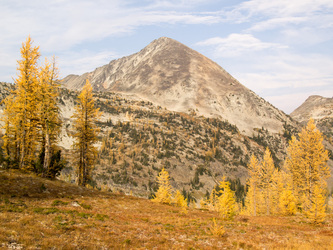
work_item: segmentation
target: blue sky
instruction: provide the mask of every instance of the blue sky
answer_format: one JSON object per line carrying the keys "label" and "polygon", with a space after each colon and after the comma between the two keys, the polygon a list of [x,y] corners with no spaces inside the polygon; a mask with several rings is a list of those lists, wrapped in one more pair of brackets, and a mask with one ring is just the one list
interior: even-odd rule
{"label": "blue sky", "polygon": [[39,46],[43,57],[56,56],[61,77],[71,74],[80,74],[91,71],[113,60],[139,51],[153,40],[166,35],[200,52],[220,65],[244,85],[277,107],[289,114],[309,96],[316,94],[328,97],[333,97],[333,0],[250,0],[246,1],[216,0],[93,0],[0,0],[0,81],[13,82],[12,78],[16,75],[16,60],[20,59],[19,51],[22,43],[30,33],[35,45]]}

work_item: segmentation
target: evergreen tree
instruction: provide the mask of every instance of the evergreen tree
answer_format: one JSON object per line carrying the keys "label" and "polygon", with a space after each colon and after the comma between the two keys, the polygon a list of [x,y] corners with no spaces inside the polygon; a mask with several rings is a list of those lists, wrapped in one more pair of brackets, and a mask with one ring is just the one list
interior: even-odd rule
{"label": "evergreen tree", "polygon": [[73,145],[77,161],[76,163],[77,167],[78,181],[78,185],[85,186],[91,177],[91,172],[93,168],[94,161],[96,157],[97,153],[96,147],[94,145],[97,141],[97,135],[98,131],[96,123],[100,114],[99,113],[99,109],[95,107],[93,98],[92,87],[87,79],[86,83],[78,97],[78,103],[75,108],[75,112],[72,117],[74,120],[73,124],[74,128],[74,135],[75,141]]}

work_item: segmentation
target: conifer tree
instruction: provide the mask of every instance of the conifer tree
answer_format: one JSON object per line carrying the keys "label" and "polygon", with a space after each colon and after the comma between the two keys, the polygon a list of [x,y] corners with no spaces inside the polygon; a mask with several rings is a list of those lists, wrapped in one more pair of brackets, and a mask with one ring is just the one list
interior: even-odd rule
{"label": "conifer tree", "polygon": [[295,215],[296,213],[297,208],[296,203],[297,202],[295,197],[293,194],[292,190],[289,188],[285,188],[279,196],[279,210],[282,215]]}
{"label": "conifer tree", "polygon": [[99,113],[99,109],[95,107],[92,90],[92,86],[90,84],[87,79],[86,83],[78,97],[78,103],[75,108],[75,112],[72,117],[74,120],[73,124],[74,128],[74,135],[75,141],[73,145],[77,159],[77,163],[78,185],[85,186],[91,177],[91,172],[93,168],[94,161],[97,154],[97,150],[94,145],[97,141],[97,137],[98,129],[96,123],[100,114]]}
{"label": "conifer tree", "polygon": [[37,128],[38,118],[38,98],[37,100],[38,92],[38,60],[40,56],[39,47],[33,47],[31,39],[29,35],[25,43],[22,44],[21,53],[22,59],[18,61],[18,72],[17,77],[15,80],[16,88],[14,92],[16,105],[16,109],[15,110],[16,116],[13,122],[15,128],[17,132],[17,144],[19,148],[19,167],[22,169],[32,170],[33,163],[36,159],[36,153],[38,138],[38,132]]}
{"label": "conifer tree", "polygon": [[261,169],[260,174],[261,172],[260,181],[260,185],[263,192],[263,196],[265,201],[266,215],[272,214],[271,213],[271,211],[273,207],[274,202],[273,199],[273,194],[272,196],[273,191],[276,187],[275,177],[276,173],[276,168],[275,170],[273,159],[272,160],[270,149],[266,148],[263,160],[261,163]]}
{"label": "conifer tree", "polygon": [[178,190],[177,189],[175,196],[173,200],[173,203],[177,206],[182,208],[182,213],[186,214],[187,212],[187,199],[185,199],[181,192]]}
{"label": "conifer tree", "polygon": [[17,129],[14,124],[16,117],[16,112],[15,114],[16,107],[15,96],[11,93],[3,102],[5,107],[4,108],[2,120],[4,124],[2,128],[3,128],[5,132],[2,138],[3,142],[2,149],[3,147],[5,167],[9,168],[14,166],[18,168],[19,156],[19,150],[17,136],[18,138],[18,133]]}
{"label": "conifer tree", "polygon": [[293,137],[289,144],[288,150],[288,156],[286,160],[286,165],[292,176],[293,188],[300,207],[303,213],[312,220],[316,222],[322,220],[319,218],[324,218],[323,213],[326,213],[322,208],[325,201],[325,194],[327,186],[326,181],[330,175],[330,171],[327,164],[328,158],[328,152],[324,147],[322,143],[323,139],[321,132],[315,126],[313,119],[312,118],[299,134],[299,139]]}
{"label": "conifer tree", "polygon": [[223,219],[232,219],[236,212],[236,203],[234,193],[231,189],[230,187],[230,183],[227,181],[225,181],[225,177],[223,177],[223,179],[220,183],[220,191],[221,195],[218,198],[218,202],[217,207],[218,205],[218,211],[220,215]]}
{"label": "conifer tree", "polygon": [[159,187],[157,191],[153,200],[151,201],[162,203],[170,204],[171,202],[171,189],[169,173],[163,168],[159,174],[157,178],[157,181],[159,185]]}
{"label": "conifer tree", "polygon": [[261,170],[260,165],[257,158],[253,155],[252,155],[249,162],[248,167],[249,174],[249,178],[247,182],[248,186],[248,191],[246,197],[246,208],[251,215],[256,216],[258,212],[258,203],[260,195],[260,184]]}
{"label": "conifer tree", "polygon": [[49,171],[51,160],[52,155],[55,154],[54,147],[59,135],[61,126],[61,122],[60,113],[57,101],[59,84],[57,82],[58,73],[55,64],[55,60],[53,57],[53,62],[51,63],[46,60],[44,66],[40,67],[39,76],[39,117],[39,121],[41,129],[41,149],[44,154],[43,165],[43,176],[53,175]]}
{"label": "conifer tree", "polygon": [[303,209],[305,216],[309,218],[313,223],[322,223],[325,219],[327,215],[326,212],[327,207],[326,200],[326,190],[322,188],[319,184],[316,184],[313,188],[313,190],[312,195],[310,200],[306,200],[303,204]]}
{"label": "conifer tree", "polygon": [[[18,61],[17,76],[15,80],[15,89],[4,101],[5,106],[3,120],[5,133],[3,137],[4,142],[3,146],[5,157],[5,161],[8,167],[18,167],[22,169],[29,170],[44,174],[49,171],[50,162],[53,155],[51,151],[54,146],[57,137],[60,131],[60,125],[59,109],[57,105],[57,99],[59,85],[55,83],[57,79],[57,69],[55,66],[55,60],[52,65],[46,61],[45,67],[38,67],[38,59],[40,56],[39,47],[33,47],[30,35],[22,45],[21,54],[22,59]],[[40,169],[38,165],[42,165]]]}

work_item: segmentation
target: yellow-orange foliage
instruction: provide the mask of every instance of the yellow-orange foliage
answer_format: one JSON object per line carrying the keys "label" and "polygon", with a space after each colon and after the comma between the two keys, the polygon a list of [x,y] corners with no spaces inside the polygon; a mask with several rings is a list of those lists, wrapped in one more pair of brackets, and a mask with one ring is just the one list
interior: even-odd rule
{"label": "yellow-orange foliage", "polygon": [[300,138],[293,137],[289,144],[288,151],[288,156],[286,161],[286,165],[292,176],[293,187],[295,194],[303,213],[314,222],[322,222],[325,216],[325,194],[327,185],[326,181],[330,175],[330,171],[327,164],[328,158],[328,152],[323,145],[323,138],[321,132],[316,127],[313,119],[312,118],[298,136]]}
{"label": "yellow-orange foliage", "polygon": [[170,204],[171,202],[171,191],[172,189],[170,184],[170,180],[169,173],[163,168],[159,174],[157,178],[157,181],[159,185],[159,187],[157,191],[153,200],[151,201],[162,203]]}
{"label": "yellow-orange foliage", "polygon": [[[40,56],[39,47],[32,46],[32,40],[29,35],[26,41],[22,43],[21,54],[21,60],[18,60],[17,75],[15,79],[15,90],[8,96],[4,102],[5,106],[3,119],[5,134],[3,138],[4,142],[3,148],[5,153],[5,159],[8,167],[17,166],[22,169],[34,171],[45,174],[49,169],[52,147],[59,133],[60,124],[59,111],[56,99],[58,94],[57,90],[59,86],[56,84],[57,76],[57,69],[54,62],[51,64],[46,61],[45,65],[41,67],[38,66],[38,60]],[[43,166],[38,170],[38,164]],[[45,157],[37,157],[43,155]]]}
{"label": "yellow-orange foliage", "polygon": [[99,109],[95,107],[93,95],[92,91],[92,87],[87,79],[86,83],[78,97],[78,104],[75,108],[75,112],[72,117],[74,118],[74,135],[75,141],[73,145],[77,159],[76,166],[77,164],[78,184],[84,186],[86,185],[91,176],[91,172],[93,168],[93,164],[97,153],[96,147],[93,145],[96,143],[98,130],[96,123],[100,114]]}

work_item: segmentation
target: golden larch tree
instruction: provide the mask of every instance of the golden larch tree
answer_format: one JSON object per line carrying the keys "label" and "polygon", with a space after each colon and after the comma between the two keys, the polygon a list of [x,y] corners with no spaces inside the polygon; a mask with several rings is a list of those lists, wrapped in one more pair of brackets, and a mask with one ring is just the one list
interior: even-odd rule
{"label": "golden larch tree", "polygon": [[51,156],[54,154],[54,148],[59,136],[61,127],[61,123],[60,112],[58,105],[57,99],[59,95],[59,84],[57,83],[58,73],[57,68],[55,65],[55,61],[54,57],[52,63],[45,59],[45,63],[41,68],[40,66],[39,75],[39,123],[41,131],[40,139],[41,141],[41,150],[44,156],[42,170],[44,176],[54,177],[48,175],[52,175],[53,171],[50,171]]}
{"label": "golden larch tree", "polygon": [[22,169],[32,170],[32,166],[36,159],[36,155],[38,139],[38,98],[38,69],[38,60],[40,56],[39,47],[32,47],[32,40],[29,35],[26,41],[22,44],[21,53],[22,60],[18,60],[17,76],[14,80],[16,85],[16,88],[14,92],[16,105],[15,104],[16,109],[15,110],[16,116],[13,123],[18,135],[16,139],[19,147],[19,167]]}
{"label": "golden larch tree", "polygon": [[234,216],[236,212],[236,204],[234,192],[232,191],[230,187],[230,183],[227,181],[225,181],[225,177],[224,176],[222,182],[221,180],[219,186],[221,190],[220,189],[220,194],[221,194],[218,198],[217,203],[218,211],[221,217],[226,220],[228,219],[232,219]]}
{"label": "golden larch tree", "polygon": [[85,186],[91,178],[91,173],[95,159],[97,155],[97,150],[94,145],[97,141],[97,137],[98,129],[96,123],[100,115],[99,109],[95,107],[91,84],[87,79],[86,83],[78,97],[78,103],[75,108],[75,111],[72,117],[74,120],[73,124],[74,130],[74,135],[75,141],[73,147],[75,151],[78,179],[78,185]]}
{"label": "golden larch tree", "polygon": [[[5,157],[6,167],[18,167],[25,170],[31,170],[44,175],[50,172],[50,158],[52,158],[52,154],[51,150],[60,131],[60,112],[58,107],[57,100],[59,85],[56,83],[58,75],[54,59],[52,64],[46,61],[45,65],[41,67],[38,66],[38,60],[40,56],[39,47],[32,46],[32,41],[30,35],[22,45],[21,52],[21,60],[18,60],[17,75],[15,79],[15,89],[4,101],[5,106],[3,120],[3,128],[5,131],[3,138],[3,146]],[[61,157],[55,157],[53,161],[53,165],[58,164],[57,170],[52,170],[52,175],[57,174],[60,170],[59,162]]]}
{"label": "golden larch tree", "polygon": [[327,164],[328,158],[328,152],[323,145],[323,137],[320,131],[316,127],[313,119],[311,119],[298,135],[299,138],[293,137],[289,144],[289,146],[287,150],[288,154],[286,161],[286,166],[292,177],[293,188],[300,207],[303,213],[313,221],[317,222],[321,220],[316,216],[325,217],[321,214],[325,212],[321,208],[325,201],[325,194],[327,187],[326,181],[330,175],[330,171]]}
{"label": "golden larch tree", "polygon": [[19,154],[20,150],[19,148],[18,131],[15,126],[16,116],[15,110],[16,112],[16,106],[15,97],[12,93],[3,101],[4,107],[3,115],[2,119],[3,123],[4,134],[2,138],[3,142],[2,146],[4,154],[4,162],[6,168],[14,167],[14,168],[18,167],[19,159]]}
{"label": "golden larch tree", "polygon": [[276,214],[289,215],[295,215],[297,211],[297,201],[294,195],[292,187],[292,181],[290,173],[288,172],[284,169],[280,171],[276,172],[276,176],[275,178],[277,186],[276,187],[275,192],[276,190],[275,196],[277,200],[277,204],[275,205],[276,209]]}
{"label": "golden larch tree", "polygon": [[159,187],[156,193],[154,199],[153,197],[152,201],[162,203],[170,204],[171,202],[171,193],[172,189],[170,184],[170,180],[169,173],[163,168],[159,174],[157,178],[157,181],[159,185]]}
{"label": "golden larch tree", "polygon": [[178,190],[177,190],[175,195],[172,201],[172,203],[173,203],[177,206],[182,208],[182,213],[187,214],[187,207],[188,207],[187,203],[187,199],[185,199],[182,193]]}
{"label": "golden larch tree", "polygon": [[273,196],[274,190],[276,187],[275,174],[276,176],[276,168],[275,170],[273,159],[272,160],[270,149],[266,148],[263,159],[261,163],[260,178],[260,184],[263,194],[264,202],[265,200],[266,215],[270,215],[274,204]]}
{"label": "golden larch tree", "polygon": [[250,159],[250,161],[248,165],[248,171],[249,177],[247,181],[248,189],[245,202],[246,208],[246,209],[251,215],[256,216],[258,212],[258,206],[261,194],[260,186],[261,168],[258,160],[253,154]]}

